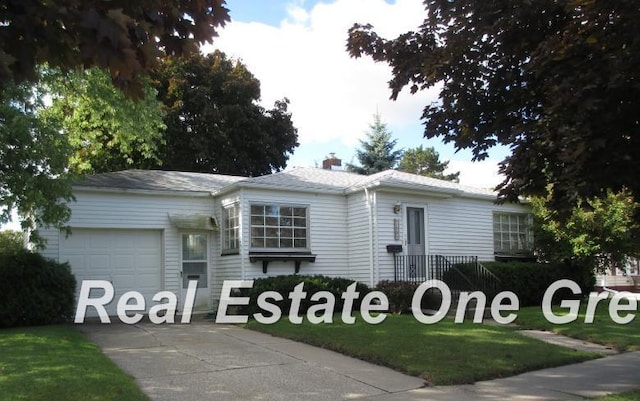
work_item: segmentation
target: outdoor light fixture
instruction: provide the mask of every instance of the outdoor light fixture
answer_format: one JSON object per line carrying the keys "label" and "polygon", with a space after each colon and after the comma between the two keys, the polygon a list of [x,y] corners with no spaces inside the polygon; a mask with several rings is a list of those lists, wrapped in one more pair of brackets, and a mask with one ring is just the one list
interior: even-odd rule
{"label": "outdoor light fixture", "polygon": [[400,202],[396,202],[396,204],[394,206],[393,210],[395,214],[399,214],[401,211],[401,204]]}

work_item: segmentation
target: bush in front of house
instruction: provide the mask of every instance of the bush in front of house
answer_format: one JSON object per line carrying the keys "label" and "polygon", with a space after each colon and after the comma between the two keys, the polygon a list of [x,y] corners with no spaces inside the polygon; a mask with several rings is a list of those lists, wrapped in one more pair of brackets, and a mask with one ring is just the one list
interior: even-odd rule
{"label": "bush in front of house", "polygon": [[[291,305],[291,301],[289,298],[289,293],[293,292],[295,287],[301,283],[304,283],[303,290],[307,295],[301,302],[299,310],[299,314],[306,313],[309,307],[315,304],[321,304],[327,301],[323,298],[317,301],[311,301],[312,295],[320,291],[326,291],[334,295],[335,301],[334,312],[341,312],[345,301],[341,298],[343,293],[347,291],[347,287],[353,284],[354,280],[343,278],[338,278],[319,275],[311,276],[289,275],[287,276],[279,276],[256,279],[251,289],[243,289],[239,291],[240,296],[250,297],[249,305],[238,309],[241,314],[247,314],[251,316],[255,313],[260,312],[268,316],[268,312],[263,311],[258,307],[257,300],[259,295],[267,291],[274,291],[279,293],[283,297],[283,301],[275,301],[269,298],[268,302],[276,305],[280,308],[283,317],[288,315]],[[359,310],[362,298],[370,291],[369,287],[359,282],[356,285],[356,290],[359,294],[359,298],[354,301],[352,310]]]}
{"label": "bush in front of house", "polygon": [[[592,273],[583,268],[564,263],[509,262],[482,262],[482,264],[500,280],[500,290],[512,291],[518,296],[521,307],[528,306],[537,306],[541,305],[544,293],[553,282],[562,279],[571,279],[580,285],[582,292],[582,296],[586,296],[593,288],[595,284],[595,277]],[[562,290],[557,292],[553,302],[557,302],[563,299],[577,298],[568,290]],[[460,269],[464,271],[465,267],[461,265]]]}
{"label": "bush in front of house", "polygon": [[418,286],[418,284],[406,281],[390,281],[386,280],[378,283],[375,289],[385,294],[389,301],[389,308],[393,313],[400,314],[410,309],[414,293]]}
{"label": "bush in front of house", "polygon": [[62,264],[46,258],[41,255],[23,249],[0,252],[0,327],[26,326],[51,324],[67,321],[72,317],[74,310],[76,281],[67,263]]}

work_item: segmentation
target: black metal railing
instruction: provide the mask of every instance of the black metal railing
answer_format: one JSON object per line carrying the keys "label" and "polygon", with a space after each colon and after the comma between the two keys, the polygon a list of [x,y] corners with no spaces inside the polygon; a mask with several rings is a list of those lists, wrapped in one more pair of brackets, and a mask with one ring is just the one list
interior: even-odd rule
{"label": "black metal railing", "polygon": [[477,256],[416,255],[396,255],[394,260],[395,272],[394,277],[396,281],[406,281],[418,284],[428,280],[435,279],[443,281],[453,291],[482,291],[490,298],[499,291],[500,285],[499,279],[479,262]]}

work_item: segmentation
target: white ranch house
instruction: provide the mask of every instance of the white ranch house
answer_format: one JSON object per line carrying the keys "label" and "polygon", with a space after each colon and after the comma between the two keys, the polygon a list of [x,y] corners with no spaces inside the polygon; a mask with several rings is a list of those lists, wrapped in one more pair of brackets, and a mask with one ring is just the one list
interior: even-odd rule
{"label": "white ranch house", "polygon": [[40,233],[48,242],[43,254],[56,260],[69,262],[78,280],[99,279],[112,281],[117,297],[130,290],[141,292],[149,302],[155,293],[165,290],[184,295],[188,279],[199,279],[196,309],[209,310],[216,307],[223,281],[292,274],[341,276],[373,286],[381,280],[405,279],[422,280],[429,276],[433,265],[464,256],[484,261],[526,253],[531,247],[528,206],[516,204],[496,205],[495,192],[391,170],[368,176],[317,168],[294,168],[280,173],[253,178],[182,172],[131,170],[93,175],[74,185],[75,202],[71,203],[71,236],[54,229],[41,229]]}

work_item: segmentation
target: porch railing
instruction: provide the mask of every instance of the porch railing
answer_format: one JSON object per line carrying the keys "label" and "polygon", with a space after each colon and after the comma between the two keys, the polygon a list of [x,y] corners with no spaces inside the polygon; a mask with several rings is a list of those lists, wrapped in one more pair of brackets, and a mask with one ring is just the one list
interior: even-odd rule
{"label": "porch railing", "polygon": [[398,281],[407,281],[419,284],[430,279],[437,279],[446,283],[452,291],[483,291],[489,298],[499,292],[500,284],[499,279],[479,262],[477,256],[416,255],[396,255],[394,261],[395,270],[394,279]]}

